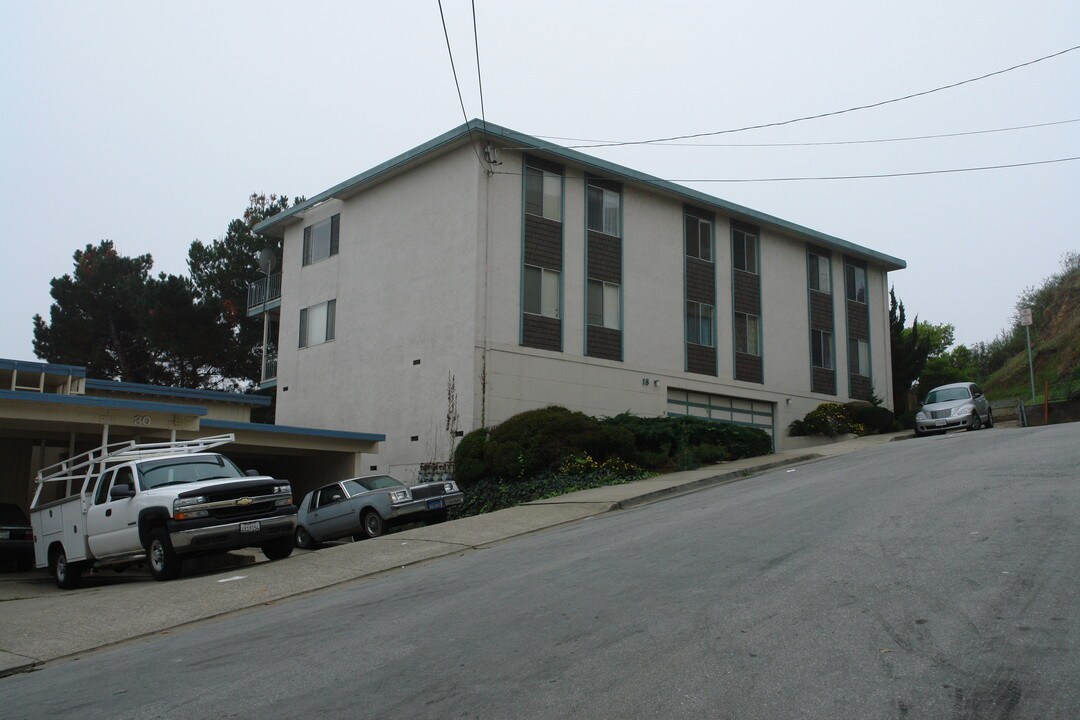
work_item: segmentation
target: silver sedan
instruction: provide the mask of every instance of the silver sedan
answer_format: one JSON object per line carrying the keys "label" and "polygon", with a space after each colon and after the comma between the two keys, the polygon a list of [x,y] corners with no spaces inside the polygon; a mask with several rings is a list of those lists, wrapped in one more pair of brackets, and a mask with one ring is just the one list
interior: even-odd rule
{"label": "silver sedan", "polygon": [[378,537],[387,527],[414,522],[441,522],[446,520],[449,507],[463,503],[463,495],[453,481],[426,483],[409,487],[388,474],[354,478],[329,484],[307,494],[300,505],[294,539],[297,546],[303,548],[314,548],[320,543],[350,536],[357,540]]}
{"label": "silver sedan", "polygon": [[976,383],[962,382],[945,385],[935,388],[928,393],[922,407],[916,415],[915,434],[921,436],[945,432],[949,430],[964,428],[971,431],[993,426],[992,411],[988,400]]}

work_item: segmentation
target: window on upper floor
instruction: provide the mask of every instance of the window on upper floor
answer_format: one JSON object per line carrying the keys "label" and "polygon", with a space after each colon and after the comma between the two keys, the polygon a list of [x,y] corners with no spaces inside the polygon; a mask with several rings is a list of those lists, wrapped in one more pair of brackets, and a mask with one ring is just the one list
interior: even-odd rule
{"label": "window on upper floor", "polygon": [[862,267],[849,264],[845,264],[846,294],[847,299],[862,303],[866,303],[866,270]]}
{"label": "window on upper floor", "polygon": [[687,213],[684,217],[685,237],[685,251],[687,256],[697,258],[709,262],[713,261],[712,242],[712,222],[708,220]]}
{"label": "window on upper floor", "polygon": [[735,269],[754,274],[758,274],[758,239],[757,235],[739,228],[732,228],[732,247],[733,265]]}
{"label": "window on upper floor", "polygon": [[587,321],[589,325],[598,326],[616,330],[620,329],[620,297],[621,287],[617,284],[590,279],[588,283],[587,312]]}
{"label": "window on upper floor", "polygon": [[558,319],[560,315],[560,272],[553,270],[528,265],[524,267],[523,311],[528,314]]}
{"label": "window on upper floor", "polygon": [[867,341],[850,337],[849,342],[849,370],[850,374],[866,377],[870,377],[869,345]]}
{"label": "window on upper floor", "polygon": [[688,343],[711,347],[715,346],[713,334],[713,306],[705,304],[686,301],[686,334]]}
{"label": "window on upper floor", "polygon": [[559,222],[561,218],[562,208],[562,184],[563,178],[559,174],[526,165],[525,170],[525,212]]}
{"label": "window on upper floor", "polygon": [[811,344],[812,366],[818,368],[829,369],[833,369],[832,356],[832,334],[826,331],[813,329],[811,332]]}
{"label": "window on upper floor", "polygon": [[808,258],[809,285],[811,290],[827,294],[831,293],[830,262],[830,257],[810,252]]}
{"label": "window on upper floor", "polygon": [[336,300],[329,301],[305,308],[300,310],[299,347],[304,348],[335,340],[336,307]]}
{"label": "window on upper floor", "polygon": [[736,352],[754,355],[760,355],[760,317],[753,315],[735,312],[734,317],[735,343]]}
{"label": "window on upper floor", "polygon": [[306,266],[318,262],[338,253],[339,241],[340,214],[336,214],[331,217],[304,228],[303,251],[303,265]]}
{"label": "window on upper floor", "polygon": [[621,196],[619,192],[593,184],[589,184],[587,190],[587,225],[589,230],[615,237],[620,237]]}

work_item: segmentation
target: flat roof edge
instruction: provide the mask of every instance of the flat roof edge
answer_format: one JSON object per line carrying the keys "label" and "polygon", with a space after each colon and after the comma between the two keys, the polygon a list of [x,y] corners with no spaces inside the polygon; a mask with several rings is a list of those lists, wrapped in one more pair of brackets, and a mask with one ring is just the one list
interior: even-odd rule
{"label": "flat roof edge", "polygon": [[273,425],[262,423],[250,423],[210,419],[205,419],[199,424],[203,427],[236,430],[243,430],[282,434],[292,434],[323,438],[351,440],[370,442],[384,442],[386,438],[385,434],[367,433],[362,433],[293,426]]}

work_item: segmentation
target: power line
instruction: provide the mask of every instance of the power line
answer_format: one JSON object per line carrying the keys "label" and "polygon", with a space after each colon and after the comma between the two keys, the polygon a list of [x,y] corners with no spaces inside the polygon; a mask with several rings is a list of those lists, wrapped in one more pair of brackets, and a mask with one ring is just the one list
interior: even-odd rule
{"label": "power line", "polygon": [[930,175],[981,171],[1012,168],[1059,163],[1080,160],[1080,156],[1070,157],[1048,160],[1009,164],[961,168],[895,173],[837,176],[760,178],[752,179],[675,179],[670,182],[692,183],[733,183],[829,180],[872,179]]}
{"label": "power line", "polygon": [[[469,120],[464,104],[462,93],[456,70],[442,4],[442,0],[438,0],[438,4],[448,52],[454,80],[461,108],[466,125],[468,124]],[[483,161],[475,147],[473,145],[474,152],[482,167]]]}
{"label": "power line", "polygon": [[[889,138],[839,141],[800,142],[780,143],[680,143],[674,142],[650,143],[649,147],[744,147],[751,148],[828,146],[885,143],[924,140],[997,133],[1044,127],[1080,122],[1080,118],[1001,128],[938,134]],[[538,135],[539,138],[577,142],[603,143],[610,141]]]}
{"label": "power line", "polygon": [[[716,179],[667,179],[666,182],[679,183],[747,183],[770,182],[809,181],[873,179],[918,176],[994,170],[1061,163],[1080,160],[1080,156],[1075,156],[1048,160],[986,166],[894,173],[855,175],[791,177],[757,178]],[[524,173],[507,171],[495,171],[494,174],[518,176]],[[587,178],[566,177],[565,180],[587,180]]]}
{"label": "power line", "polygon": [[1079,45],[1003,69],[972,78],[895,98],[839,110],[785,120],[716,131],[680,135],[644,140],[595,143],[567,146],[572,149],[652,144],[734,133],[757,129],[780,126],[874,108],[915,98],[972,83],[1044,61],[1080,49]]}
{"label": "power line", "polygon": [[478,44],[477,22],[476,19],[475,0],[471,0],[474,37],[474,45],[476,58],[476,62],[481,110],[481,117],[483,124],[485,134],[486,136],[486,115],[484,107],[484,100],[480,60]]}

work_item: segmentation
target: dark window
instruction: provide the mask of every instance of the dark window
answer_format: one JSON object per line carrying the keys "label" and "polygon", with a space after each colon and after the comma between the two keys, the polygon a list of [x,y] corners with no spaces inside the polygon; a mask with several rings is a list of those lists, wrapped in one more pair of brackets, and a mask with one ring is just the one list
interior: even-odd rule
{"label": "dark window", "polygon": [[866,377],[870,376],[869,344],[864,340],[849,338],[849,368],[850,374]]}
{"label": "dark window", "polygon": [[587,321],[589,325],[599,326],[617,330],[620,329],[619,315],[620,311],[620,285],[591,279],[588,281],[587,296]]}
{"label": "dark window", "polygon": [[336,299],[324,303],[301,309],[300,314],[299,347],[304,348],[335,340],[336,310]]}
{"label": "dark window", "polygon": [[738,228],[732,228],[732,242],[733,264],[735,269],[755,274],[758,272],[757,251],[757,236],[745,230]]}
{"label": "dark window", "polygon": [[687,256],[711,262],[713,258],[712,247],[712,222],[686,213],[684,217],[685,235],[685,251]]}
{"label": "dark window", "polygon": [[345,494],[340,485],[335,484],[321,489],[318,493],[316,508],[321,508],[341,501],[345,499]]}
{"label": "dark window", "polygon": [[108,472],[103,474],[102,473],[94,500],[94,504],[97,505],[104,504],[108,498],[108,490],[112,479],[113,471],[106,471]]}
{"label": "dark window", "polygon": [[812,363],[813,367],[828,369],[832,369],[832,338],[831,333],[820,330],[811,330],[812,358]]}
{"label": "dark window", "polygon": [[539,315],[556,319],[560,317],[559,306],[559,289],[560,275],[558,271],[526,265],[524,269],[524,312],[528,314]]}
{"label": "dark window", "polygon": [[620,238],[620,218],[621,210],[620,205],[621,199],[620,192],[590,184],[587,189],[587,224],[589,230]]}
{"label": "dark window", "polygon": [[562,199],[562,176],[552,172],[533,167],[527,165],[525,169],[525,213],[539,216],[556,221],[561,221]]}
{"label": "dark window", "polygon": [[713,333],[713,306],[705,304],[687,301],[686,306],[686,329],[688,343],[712,347],[714,346]]}
{"label": "dark window", "polygon": [[760,355],[760,317],[753,315],[735,312],[734,316],[736,352],[754,355]]}
{"label": "dark window", "polygon": [[831,293],[830,270],[829,257],[812,253],[808,253],[808,260],[809,282],[810,289],[816,291],[828,294]]}
{"label": "dark window", "polygon": [[865,268],[848,264],[845,267],[846,289],[846,295],[847,299],[866,304],[866,272]]}
{"label": "dark window", "polygon": [[339,236],[340,214],[336,214],[331,217],[307,227],[304,230],[303,253],[303,265],[309,265],[318,262],[338,253],[339,245]]}

